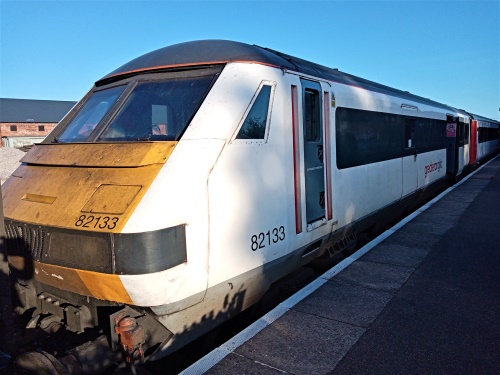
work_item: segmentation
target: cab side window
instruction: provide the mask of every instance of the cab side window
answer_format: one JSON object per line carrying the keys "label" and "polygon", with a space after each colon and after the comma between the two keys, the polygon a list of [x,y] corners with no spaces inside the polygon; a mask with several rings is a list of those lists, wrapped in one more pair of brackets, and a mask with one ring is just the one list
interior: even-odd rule
{"label": "cab side window", "polygon": [[253,102],[250,106],[250,108],[236,137],[236,139],[244,139],[265,140],[266,129],[270,112],[270,106],[272,89],[271,85],[264,84],[261,87]]}

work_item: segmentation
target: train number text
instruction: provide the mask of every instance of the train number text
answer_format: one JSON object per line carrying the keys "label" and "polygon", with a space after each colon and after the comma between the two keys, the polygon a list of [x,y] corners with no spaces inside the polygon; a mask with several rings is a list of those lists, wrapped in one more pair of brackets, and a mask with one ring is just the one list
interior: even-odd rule
{"label": "train number text", "polygon": [[262,232],[257,235],[251,235],[251,250],[253,251],[269,246],[274,243],[274,244],[284,240],[285,238],[285,229],[283,225],[278,228],[273,228],[272,230],[268,230],[266,233]]}
{"label": "train number text", "polygon": [[115,228],[118,222],[119,218],[117,217],[102,216],[86,215],[81,215],[74,224],[76,227],[100,229],[110,229],[110,230]]}

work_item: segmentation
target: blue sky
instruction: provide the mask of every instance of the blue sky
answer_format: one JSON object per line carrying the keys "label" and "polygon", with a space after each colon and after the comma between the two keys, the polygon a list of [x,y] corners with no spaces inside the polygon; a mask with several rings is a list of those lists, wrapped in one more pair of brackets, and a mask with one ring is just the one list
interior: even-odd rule
{"label": "blue sky", "polygon": [[500,1],[403,1],[121,1],[14,1],[0,0],[0,97],[61,100],[79,100],[95,81],[133,58],[158,48],[185,41],[203,39],[229,39],[268,47],[365,78],[492,118],[500,119]]}

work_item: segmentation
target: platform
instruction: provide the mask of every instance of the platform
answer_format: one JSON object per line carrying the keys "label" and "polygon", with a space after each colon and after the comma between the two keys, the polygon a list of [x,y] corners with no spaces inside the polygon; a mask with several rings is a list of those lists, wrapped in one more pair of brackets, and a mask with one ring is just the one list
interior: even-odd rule
{"label": "platform", "polygon": [[326,273],[239,334],[185,370],[183,374],[389,374],[456,373],[469,374],[500,374],[500,160],[500,156],[439,196]]}

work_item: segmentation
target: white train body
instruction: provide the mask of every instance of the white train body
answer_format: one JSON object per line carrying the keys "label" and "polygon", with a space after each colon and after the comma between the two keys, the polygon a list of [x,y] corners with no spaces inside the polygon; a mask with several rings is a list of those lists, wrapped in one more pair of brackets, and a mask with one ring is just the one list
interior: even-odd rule
{"label": "white train body", "polygon": [[[22,167],[5,186],[4,197],[8,222],[43,226],[112,234],[116,237],[161,231],[167,228],[183,228],[186,253],[170,266],[159,270],[151,264],[151,272],[128,272],[112,268],[113,283],[89,265],[86,271],[52,262],[58,273],[74,268],[88,289],[79,289],[56,277],[41,279],[38,273],[34,276],[36,295],[40,297],[45,285],[50,285],[50,293],[57,294],[54,288],[97,300],[94,305],[132,306],[127,310],[161,323],[165,333],[158,339],[151,339],[147,346],[159,345],[151,358],[158,358],[175,350],[225,320],[257,302],[273,283],[295,269],[329,252],[333,252],[359,232],[381,226],[396,208],[401,211],[415,203],[420,194],[451,175],[460,175],[469,163],[469,133],[458,134],[460,127],[469,128],[469,115],[453,108],[322,67],[257,47],[230,42],[210,41],[185,43],[183,48],[210,50],[239,48],[256,54],[244,60],[241,55],[223,60],[176,61],[146,65],[139,59],[136,67],[127,65],[100,81],[93,90],[116,86],[122,80],[156,80],[166,79],[161,74],[183,67],[217,66],[213,82],[187,125],[160,162],[154,159],[158,169],[147,182],[135,181],[135,171],[117,185],[142,191],[128,200],[118,227],[99,231],[100,223],[89,229],[82,228],[91,211],[78,207],[68,215],[67,224],[43,217],[43,207],[35,206],[42,213],[39,220],[20,207],[31,196],[58,198],[54,181],[43,183],[26,175],[50,168],[50,162],[37,162],[50,147],[60,150],[69,124],[83,106],[77,106],[53,133],[58,144],[39,144],[26,158]],[[111,179],[108,174],[114,164],[101,168],[74,160],[51,168],[70,170],[73,164],[97,176],[88,194],[83,180],[70,194],[87,194],[85,207]],[[478,146],[478,159],[497,151],[500,142],[495,138]],[[118,116],[111,114],[98,122],[104,128]],[[44,259],[35,259],[35,270],[44,270]],[[144,157],[136,166],[137,172],[149,166]],[[127,106],[118,99],[114,111],[119,113]],[[128,261],[141,264],[141,255],[133,254]],[[61,298],[80,309],[80,304],[65,295]],[[152,331],[156,324],[145,320],[140,323]],[[79,148],[96,141],[84,140],[75,145]],[[100,287],[100,283],[117,287],[114,291]],[[168,48],[156,55],[170,57]],[[272,64],[272,57],[289,65]],[[142,144],[157,146],[148,138]],[[260,60],[255,58],[259,52],[266,55]],[[381,137],[388,135],[387,148]],[[383,129],[379,135],[377,121]],[[127,87],[121,95],[127,98]],[[249,120],[256,113],[254,123]]]}
{"label": "white train body", "polygon": [[490,120],[473,114],[473,118],[478,120],[473,120],[476,124],[476,129],[477,151],[476,160],[479,161],[491,155],[497,151],[500,147],[500,141],[496,135],[498,132],[498,122]]}

